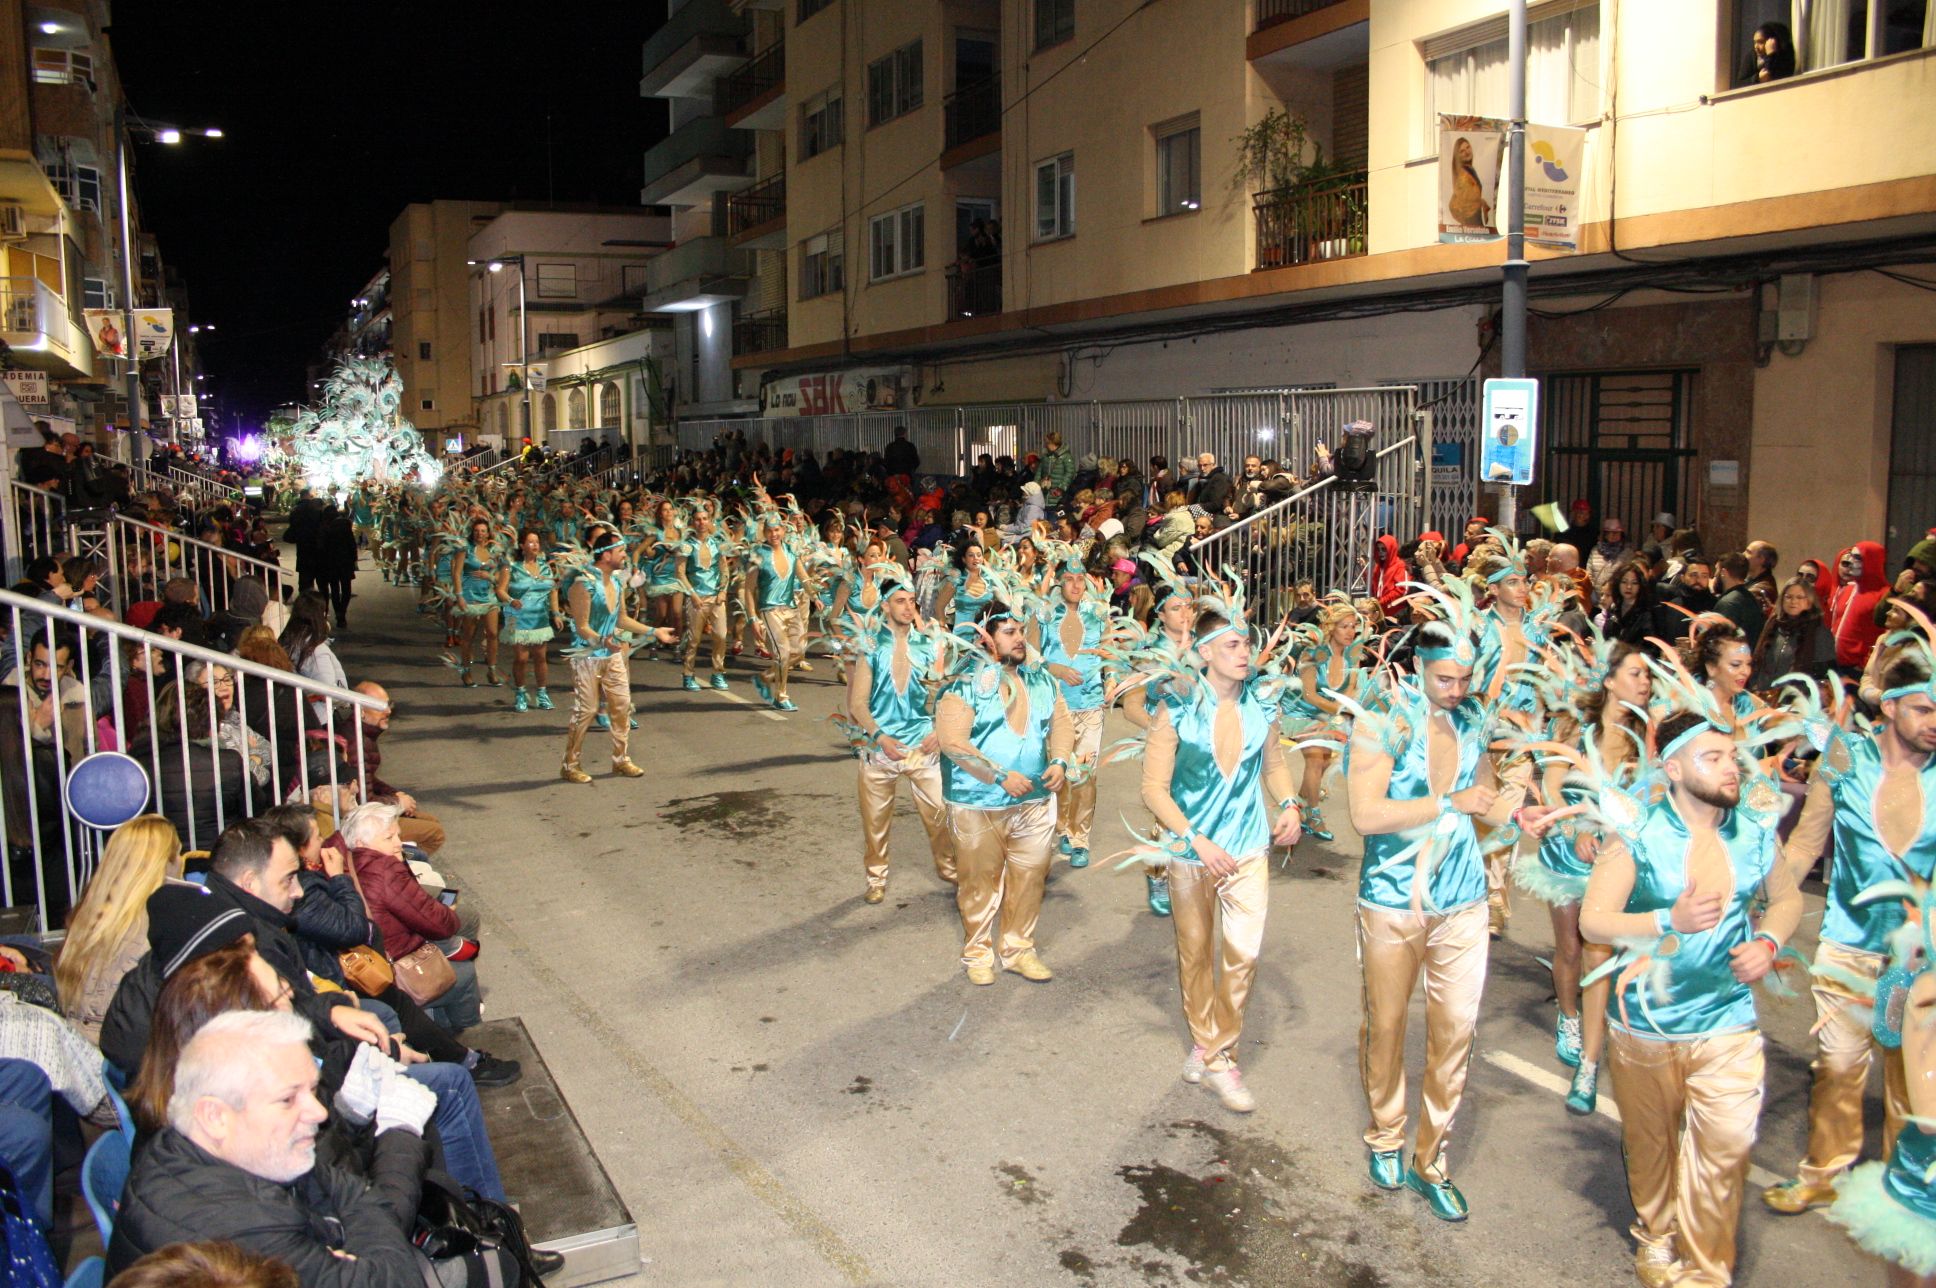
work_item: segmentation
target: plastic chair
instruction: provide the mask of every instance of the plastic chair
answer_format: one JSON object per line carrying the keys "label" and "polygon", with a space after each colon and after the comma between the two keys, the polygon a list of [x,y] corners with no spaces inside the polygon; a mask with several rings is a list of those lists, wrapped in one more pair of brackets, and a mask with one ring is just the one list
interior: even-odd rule
{"label": "plastic chair", "polygon": [[65,1288],[103,1288],[105,1272],[104,1258],[92,1255],[79,1264],[65,1281]]}
{"label": "plastic chair", "polygon": [[84,1159],[81,1178],[84,1197],[94,1218],[103,1247],[108,1245],[119,1203],[131,1166],[131,1149],[128,1139],[117,1133],[101,1135],[89,1149]]}
{"label": "plastic chair", "polygon": [[[118,1069],[114,1075],[106,1079],[107,1093],[115,1109],[119,1124],[119,1130],[131,1153],[136,1136],[136,1131],[129,1108],[117,1084]],[[112,1064],[106,1064],[106,1068],[113,1069]]]}

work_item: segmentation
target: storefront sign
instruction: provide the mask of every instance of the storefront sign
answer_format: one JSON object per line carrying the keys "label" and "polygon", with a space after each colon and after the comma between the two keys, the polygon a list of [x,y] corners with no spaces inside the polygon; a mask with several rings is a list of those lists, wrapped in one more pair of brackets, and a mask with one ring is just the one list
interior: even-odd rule
{"label": "storefront sign", "polygon": [[1492,378],[1484,381],[1482,399],[1481,482],[1487,484],[1531,485],[1535,458],[1538,384],[1535,379]]}
{"label": "storefront sign", "polygon": [[1440,242],[1492,241],[1501,236],[1499,226],[1505,212],[1500,208],[1499,179],[1504,167],[1507,123],[1497,118],[1439,115],[1440,135],[1438,220]]}
{"label": "storefront sign", "polygon": [[6,386],[18,402],[25,406],[47,406],[49,402],[47,376],[45,372],[34,370],[9,370],[0,374]]}
{"label": "storefront sign", "polygon": [[900,410],[904,405],[904,388],[910,375],[905,368],[890,368],[782,376],[761,387],[761,415],[770,417],[838,414]]}

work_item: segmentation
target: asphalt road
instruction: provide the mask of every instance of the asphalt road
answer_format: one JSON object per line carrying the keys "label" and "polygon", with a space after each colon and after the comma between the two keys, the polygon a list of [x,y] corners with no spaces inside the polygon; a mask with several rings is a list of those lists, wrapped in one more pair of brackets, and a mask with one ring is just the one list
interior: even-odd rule
{"label": "asphalt road", "polygon": [[[1004,974],[992,989],[968,986],[958,966],[959,926],[949,891],[934,877],[911,805],[897,821],[888,901],[863,905],[851,762],[826,720],[839,694],[826,661],[795,682],[796,715],[759,708],[737,660],[730,694],[680,692],[676,664],[644,659],[634,665],[638,781],[606,776],[606,741],[594,730],[585,759],[593,785],[558,780],[570,673],[553,659],[555,712],[513,713],[509,688],[460,688],[433,623],[366,571],[339,651],[352,678],[384,681],[399,708],[382,771],[444,820],[451,838],[439,864],[482,912],[487,1017],[521,1015],[641,1227],[641,1282],[686,1285],[1478,1285],[1631,1283],[1630,1216],[1610,1098],[1586,1121],[1563,1112],[1566,1071],[1552,1057],[1545,908],[1520,898],[1507,940],[1495,944],[1471,1080],[1451,1144],[1451,1170],[1473,1207],[1469,1223],[1441,1225],[1414,1195],[1377,1192],[1365,1178],[1364,1107],[1355,1061],[1359,985],[1351,931],[1359,845],[1343,826],[1333,846],[1305,841],[1272,880],[1270,919],[1241,1054],[1259,1111],[1237,1117],[1177,1077],[1185,1050],[1170,925],[1146,912],[1138,873],[1056,865],[1038,943],[1057,978],[1041,986]],[[1759,1183],[1791,1172],[1804,1142],[1811,1007],[1803,1000],[1763,1006],[1771,1084],[1741,1229],[1740,1283],[1880,1284],[1882,1273],[1818,1216],[1775,1217],[1758,1202]],[[1098,851],[1125,843],[1120,817],[1136,805],[1133,765],[1103,774]],[[1422,1063],[1423,1015],[1415,1001],[1410,1068]],[[1803,930],[1806,949],[1819,922],[1818,893]]]}

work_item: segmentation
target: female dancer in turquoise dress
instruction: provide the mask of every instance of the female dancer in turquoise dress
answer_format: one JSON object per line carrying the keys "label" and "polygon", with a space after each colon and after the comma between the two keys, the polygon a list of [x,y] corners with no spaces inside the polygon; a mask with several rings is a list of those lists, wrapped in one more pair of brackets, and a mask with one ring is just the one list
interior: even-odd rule
{"label": "female dancer in turquoise dress", "polygon": [[[637,548],[635,555],[645,579],[643,590],[648,602],[648,615],[643,619],[654,625],[678,630],[683,628],[682,608],[685,591],[677,577],[680,546],[685,539],[685,519],[671,499],[661,499],[654,511],[652,524],[646,526],[646,538]],[[621,523],[621,531],[627,530]]]}
{"label": "female dancer in turquoise dress", "polygon": [[1339,594],[1327,601],[1318,615],[1315,632],[1306,627],[1306,643],[1298,656],[1298,685],[1286,687],[1281,714],[1281,732],[1288,741],[1305,743],[1299,799],[1304,833],[1329,843],[1334,834],[1326,828],[1320,806],[1323,778],[1338,753],[1307,745],[1314,739],[1335,739],[1341,747],[1349,734],[1349,716],[1332,694],[1361,699],[1365,621],[1346,595]]}
{"label": "female dancer in turquoise dress", "polygon": [[[491,523],[485,518],[474,518],[467,527],[468,540],[461,553],[461,575],[455,578],[456,603],[454,609],[460,655],[460,679],[465,686],[475,687],[470,673],[477,636],[482,633],[488,684],[494,686],[502,684],[496,670],[501,605],[497,593],[497,575],[501,557],[494,543]],[[452,557],[453,573],[458,567],[458,557]]]}
{"label": "female dancer in turquoise dress", "polygon": [[1688,671],[1705,685],[1715,700],[1715,709],[1709,716],[1725,730],[1733,732],[1747,719],[1766,706],[1746,688],[1754,669],[1752,647],[1738,627],[1726,619],[1713,615],[1702,615],[1691,624],[1689,642],[1682,651],[1682,659]]}
{"label": "female dancer in turquoise dress", "polygon": [[952,626],[973,622],[983,606],[996,597],[996,587],[983,571],[986,553],[979,541],[971,539],[959,542],[952,548],[956,571],[942,582],[935,604],[934,615]]}
{"label": "female dancer in turquoise dress", "polygon": [[[545,557],[543,533],[532,527],[521,532],[518,559],[506,562],[498,575],[498,595],[509,611],[509,625],[502,637],[513,647],[514,710],[523,712],[533,705],[542,710],[554,709],[548,690],[548,668],[547,647],[562,619],[557,582]],[[533,681],[531,693],[527,693],[526,681],[527,669]]]}

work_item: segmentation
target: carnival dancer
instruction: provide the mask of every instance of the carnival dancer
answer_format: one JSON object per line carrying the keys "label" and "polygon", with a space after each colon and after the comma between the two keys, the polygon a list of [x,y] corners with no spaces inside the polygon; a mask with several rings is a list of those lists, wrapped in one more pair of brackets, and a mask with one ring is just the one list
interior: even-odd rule
{"label": "carnival dancer", "polygon": [[889,867],[888,847],[897,783],[907,781],[928,838],[937,876],[951,885],[957,882],[954,838],[950,830],[933,717],[929,708],[930,682],[938,679],[935,642],[918,629],[916,600],[912,585],[893,571],[879,578],[880,609],[862,616],[849,644],[847,707],[860,763],[857,788],[862,832],[866,904],[879,904],[884,899]]}
{"label": "carnival dancer", "polygon": [[998,595],[997,587],[986,571],[986,551],[978,539],[970,534],[947,548],[937,547],[934,553],[939,557],[945,548],[950,554],[952,572],[943,572],[934,604],[933,615],[952,628],[979,621],[981,609]]}
{"label": "carnival dancer", "polygon": [[686,594],[682,688],[697,692],[701,687],[693,671],[702,634],[710,638],[711,652],[710,688],[723,692],[730,688],[725,673],[727,638],[726,607],[722,575],[728,557],[725,544],[714,531],[714,519],[710,505],[702,503],[696,508],[687,537],[680,546],[674,575]]}
{"label": "carnival dancer", "polygon": [[798,555],[789,542],[789,527],[783,515],[776,509],[762,521],[764,544],[750,550],[746,558],[747,577],[773,659],[766,671],[754,677],[753,684],[763,700],[782,712],[798,710],[786,691],[788,676],[804,653],[805,623],[795,603],[801,583]]}
{"label": "carnival dancer", "polygon": [[[634,525],[639,570],[643,577],[642,593],[646,611],[641,614],[658,627],[679,628],[683,623],[681,610],[687,606],[686,590],[677,579],[678,562],[685,537],[685,521],[678,506],[669,498],[664,498],[653,509],[653,523]],[[617,522],[621,531],[628,531],[625,519]]]}
{"label": "carnival dancer", "polygon": [[1183,1007],[1193,1044],[1183,1069],[1184,1081],[1207,1085],[1226,1109],[1246,1114],[1256,1107],[1235,1060],[1245,1008],[1263,936],[1268,899],[1270,846],[1294,846],[1300,834],[1300,812],[1278,734],[1276,694],[1261,699],[1255,688],[1249,628],[1240,615],[1210,607],[1195,618],[1193,651],[1202,676],[1180,695],[1162,697],[1156,703],[1144,753],[1142,796],[1160,825],[1176,840],[1168,866]]}
{"label": "carnival dancer", "polygon": [[[1121,695],[1124,715],[1136,729],[1146,734],[1152,725],[1155,705],[1171,692],[1173,682],[1168,672],[1185,662],[1193,648],[1193,626],[1196,613],[1195,598],[1173,577],[1160,575],[1155,590],[1158,631],[1141,652],[1149,655],[1146,661],[1133,654],[1123,669],[1130,672],[1154,670],[1156,677],[1142,680],[1132,675]],[[1162,917],[1172,916],[1173,904],[1167,867],[1154,864],[1145,864],[1146,902],[1152,914]]]}
{"label": "carnival dancer", "polygon": [[476,686],[471,674],[476,639],[482,633],[487,685],[495,687],[502,682],[495,669],[499,643],[500,603],[497,591],[498,571],[503,561],[489,518],[476,516],[467,526],[467,539],[460,555],[452,556],[452,593],[460,659],[460,681],[466,686]]}
{"label": "carnival dancer", "polygon": [[[1551,635],[1545,620],[1531,612],[1532,588],[1521,549],[1511,533],[1495,528],[1488,530],[1490,542],[1471,553],[1468,566],[1469,579],[1484,586],[1491,599],[1481,617],[1479,658],[1474,679],[1483,700],[1497,708],[1502,720],[1529,732],[1542,725],[1539,694],[1526,666]],[[1487,885],[1490,936],[1502,938],[1511,914],[1508,873],[1519,834],[1516,829],[1504,837],[1492,837],[1483,827],[1480,832]],[[1505,758],[1516,754],[1508,749],[1495,761],[1495,769],[1505,768]]]}
{"label": "carnival dancer", "polygon": [[670,629],[651,627],[630,617],[622,608],[623,587],[616,573],[626,563],[627,551],[623,536],[607,530],[593,540],[591,571],[572,580],[569,591],[570,617],[576,642],[571,661],[574,679],[574,702],[561,777],[572,783],[590,783],[593,778],[580,767],[580,751],[585,737],[601,707],[609,720],[613,751],[613,770],[616,775],[637,778],[645,773],[627,756],[631,717],[629,657],[631,637],[668,643],[677,638]]}
{"label": "carnival dancer", "polygon": [[[1519,784],[1500,785],[1487,750],[1492,713],[1470,694],[1477,653],[1469,588],[1456,580],[1442,590],[1419,586],[1436,601],[1442,617],[1416,629],[1412,679],[1390,674],[1385,711],[1357,710],[1348,754],[1347,797],[1353,826],[1365,840],[1357,914],[1357,941],[1363,979],[1360,1063],[1371,1120],[1365,1133],[1371,1179],[1382,1189],[1411,1188],[1445,1221],[1466,1220],[1468,1203],[1450,1179],[1444,1149],[1465,1085],[1487,964],[1486,882],[1473,820],[1506,825],[1524,790]],[[1410,1166],[1405,1166],[1406,1112],[1405,1035],[1409,1002],[1424,976],[1427,1040],[1420,1120]]]}
{"label": "carnival dancer", "polygon": [[1060,683],[1062,697],[1071,715],[1075,752],[1057,799],[1058,850],[1072,868],[1087,867],[1097,796],[1096,774],[1099,766],[1106,709],[1102,665],[1098,651],[1109,622],[1109,602],[1086,572],[1079,553],[1072,547],[1059,554],[1058,596],[1040,620],[1031,624],[1031,632],[1038,637],[1044,668]]}
{"label": "carnival dancer", "polygon": [[[1335,838],[1322,817],[1323,778],[1349,735],[1348,717],[1337,695],[1360,699],[1366,622],[1347,595],[1335,593],[1322,604],[1315,623],[1299,631],[1305,642],[1298,652],[1299,684],[1286,687],[1280,721],[1283,735],[1302,746],[1302,779],[1299,796],[1304,833],[1328,844]],[[1324,739],[1335,739],[1337,750],[1325,748]]]}
{"label": "carnival dancer", "polygon": [[[1606,969],[1619,971],[1607,1056],[1613,1094],[1620,1109],[1629,1193],[1635,1209],[1636,1273],[1644,1284],[1731,1284],[1741,1188],[1763,1098],[1764,1050],[1750,986],[1768,975],[1801,917],[1802,899],[1789,868],[1778,861],[1774,829],[1780,805],[1780,791],[1761,775],[1744,780],[1735,737],[1696,709],[1663,719],[1656,731],[1666,794],[1602,840],[1584,898],[1580,927],[1589,940],[1623,949]],[[1768,901],[1756,924],[1749,912],[1763,893]],[[1599,809],[1616,793],[1601,791]]]}
{"label": "carnival dancer", "polygon": [[[1555,944],[1551,972],[1557,1003],[1555,1054],[1560,1063],[1575,1069],[1564,1105],[1575,1115],[1591,1114],[1596,1107],[1599,1062],[1605,1046],[1609,981],[1603,979],[1582,990],[1581,976],[1602,964],[1611,953],[1602,945],[1586,943],[1579,930],[1580,904],[1601,838],[1590,822],[1571,819],[1547,831],[1537,846],[1521,853],[1512,866],[1515,881],[1524,892],[1549,904]],[[1604,638],[1596,631],[1584,642],[1556,641],[1545,653],[1550,670],[1548,706],[1556,712],[1545,737],[1590,759],[1623,787],[1634,787],[1644,767],[1652,678],[1645,651],[1637,645]],[[1591,789],[1567,759],[1549,756],[1540,779],[1539,794],[1545,808],[1582,804]]]}
{"label": "carnival dancer", "polygon": [[[1063,786],[1073,742],[1072,721],[1055,679],[1030,661],[1025,629],[1006,603],[995,598],[984,604],[973,626],[983,643],[969,652],[961,672],[943,691],[936,706],[935,731],[943,757],[942,782],[956,848],[957,903],[965,931],[962,964],[972,985],[992,985],[997,966],[1039,983],[1053,978],[1034,946],[1045,878],[1051,859],[1055,817],[1054,796]],[[1002,924],[999,948],[993,940],[997,916]]]}
{"label": "carnival dancer", "polygon": [[[520,535],[518,559],[505,562],[498,575],[497,595],[509,611],[509,627],[502,636],[513,648],[514,711],[524,712],[534,705],[542,711],[555,707],[548,691],[548,644],[563,621],[556,578],[544,554],[544,535],[536,528],[526,528]],[[528,673],[532,682],[529,692],[525,684]]]}
{"label": "carnival dancer", "polygon": [[[1904,905],[1897,899],[1857,900],[1866,890],[1907,879],[1926,885],[1936,876],[1936,685],[1931,684],[1930,652],[1925,645],[1898,657],[1884,674],[1880,721],[1871,732],[1855,736],[1835,727],[1817,764],[1802,813],[1782,855],[1790,877],[1799,884],[1834,839],[1823,922],[1814,961],[1817,1053],[1810,1101],[1808,1146],[1796,1179],[1764,1190],[1763,1199],[1773,1210],[1792,1215],[1833,1201],[1837,1181],[1860,1156],[1863,1139],[1863,1097],[1872,1059],[1871,1001],[1875,981],[1888,964],[1891,938],[1904,923]],[[1901,1052],[1884,1049],[1883,1157],[1890,1155],[1909,1109]]]}

